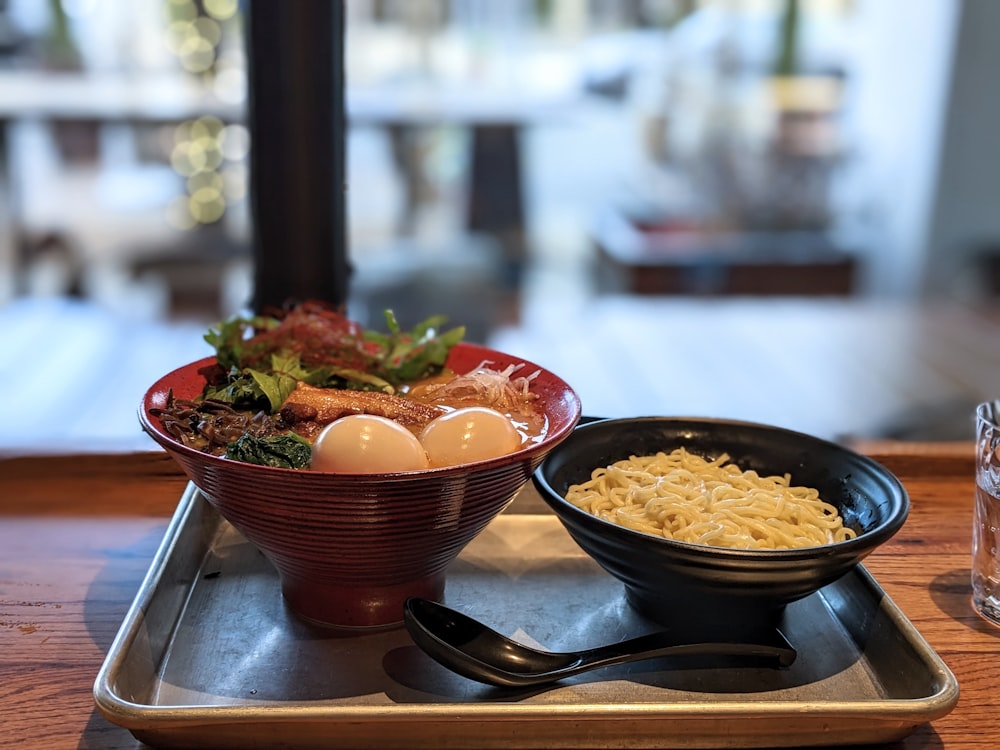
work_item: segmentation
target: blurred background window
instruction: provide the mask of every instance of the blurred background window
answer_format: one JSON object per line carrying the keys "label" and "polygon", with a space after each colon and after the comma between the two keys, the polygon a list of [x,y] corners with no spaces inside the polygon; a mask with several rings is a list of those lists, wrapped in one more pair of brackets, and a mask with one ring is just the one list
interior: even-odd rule
{"label": "blurred background window", "polygon": [[[1000,102],[992,92],[1000,54],[988,38],[1000,25],[1000,3],[976,0],[345,0],[347,208],[350,316],[376,327],[389,307],[407,324],[441,312],[468,328],[468,339],[553,358],[537,331],[555,330],[607,300],[755,300],[774,305],[791,298],[917,303],[944,300],[972,304],[990,301],[998,288]],[[137,442],[134,408],[144,387],[166,370],[209,352],[200,336],[209,324],[247,308],[253,289],[244,7],[236,0],[0,0],[0,319],[6,383],[23,380],[23,362],[36,362],[27,390],[0,395],[0,450],[63,445],[130,446]],[[591,398],[594,408],[627,412],[681,410],[646,398],[644,403]],[[571,380],[588,374],[570,354],[545,363]],[[967,382],[960,391],[920,395],[922,407],[973,395]],[[738,410],[721,400],[705,405],[733,417]]]}

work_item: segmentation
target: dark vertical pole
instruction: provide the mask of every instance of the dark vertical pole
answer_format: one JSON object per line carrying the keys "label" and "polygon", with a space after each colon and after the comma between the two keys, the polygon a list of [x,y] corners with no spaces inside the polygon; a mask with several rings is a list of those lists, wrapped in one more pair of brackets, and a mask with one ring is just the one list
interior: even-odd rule
{"label": "dark vertical pole", "polygon": [[346,304],[350,269],[347,249],[345,152],[346,130],[344,78],[344,10],[342,0],[245,0],[248,95],[247,121],[250,132],[250,198],[255,267],[253,309],[316,298],[338,305]]}

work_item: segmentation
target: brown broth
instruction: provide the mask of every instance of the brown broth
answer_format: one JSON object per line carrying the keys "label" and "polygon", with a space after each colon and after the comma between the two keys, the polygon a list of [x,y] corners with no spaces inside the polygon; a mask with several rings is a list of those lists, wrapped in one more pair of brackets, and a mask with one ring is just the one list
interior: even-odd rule
{"label": "brown broth", "polygon": [[537,407],[535,399],[511,398],[500,404],[487,398],[481,398],[477,394],[464,391],[457,395],[443,387],[454,382],[459,377],[454,372],[446,370],[439,374],[410,384],[400,390],[400,394],[420,402],[440,407],[446,411],[473,406],[481,406],[493,409],[505,415],[514,425],[524,444],[540,442],[547,434],[549,423],[548,417],[543,410]]}

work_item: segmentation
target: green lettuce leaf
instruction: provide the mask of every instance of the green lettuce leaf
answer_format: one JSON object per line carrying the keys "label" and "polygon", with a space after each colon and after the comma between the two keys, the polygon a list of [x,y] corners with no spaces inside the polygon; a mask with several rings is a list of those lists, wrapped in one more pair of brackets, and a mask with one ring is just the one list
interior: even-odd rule
{"label": "green lettuce leaf", "polygon": [[270,355],[270,369],[245,367],[243,363],[259,359],[264,350],[255,347],[253,333],[279,326],[280,321],[271,317],[234,318],[220,323],[205,335],[205,340],[215,349],[217,361],[229,373],[225,383],[207,385],[202,396],[226,401],[240,407],[266,408],[271,414],[277,411],[300,380],[318,387],[382,391],[394,394],[399,386],[437,373],[442,369],[453,346],[464,338],[466,328],[460,327],[441,332],[447,318],[433,315],[409,331],[402,330],[392,310],[385,310],[388,333],[365,329],[358,342],[372,362],[369,371],[327,364],[315,367],[302,366],[300,357],[291,347]]}
{"label": "green lettuce leaf", "polygon": [[383,351],[381,356],[383,375],[389,381],[397,385],[425,377],[439,371],[444,365],[452,347],[464,338],[465,327],[457,327],[442,333],[437,332],[447,321],[445,316],[433,316],[418,324],[410,332],[402,331],[393,312],[388,309],[384,314],[389,331],[388,335],[368,331],[365,338],[381,347]]}
{"label": "green lettuce leaf", "polygon": [[237,316],[217,324],[217,328],[210,328],[203,338],[211,346],[215,349],[217,362],[226,369],[241,369],[243,358],[253,347],[250,339],[255,331],[268,329],[276,326],[279,322],[271,317],[257,316],[247,318]]}
{"label": "green lettuce leaf", "polygon": [[271,414],[276,412],[295,389],[299,381],[307,379],[309,374],[301,365],[298,356],[294,354],[276,354],[271,356],[271,370],[267,372],[262,372],[247,368],[246,371],[269,402]]}

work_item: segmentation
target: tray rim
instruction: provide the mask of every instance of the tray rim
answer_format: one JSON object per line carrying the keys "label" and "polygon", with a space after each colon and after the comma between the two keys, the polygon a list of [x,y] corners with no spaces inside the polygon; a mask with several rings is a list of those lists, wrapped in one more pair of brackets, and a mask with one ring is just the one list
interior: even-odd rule
{"label": "tray rim", "polygon": [[[93,682],[93,703],[104,718],[131,731],[138,738],[171,736],[171,728],[179,732],[198,726],[222,728],[235,723],[248,724],[299,722],[303,725],[318,723],[326,727],[339,722],[362,724],[376,721],[397,728],[408,721],[426,721],[446,717],[457,722],[476,722],[511,719],[515,715],[531,720],[560,718],[619,721],[633,719],[668,720],[680,718],[707,723],[721,718],[763,722],[792,713],[814,718],[863,716],[872,731],[861,738],[842,743],[895,741],[907,735],[917,727],[948,714],[958,702],[960,686],[953,672],[861,563],[849,575],[859,575],[863,584],[879,595],[881,608],[923,656],[925,665],[939,687],[936,693],[918,698],[871,700],[814,700],[724,701],[705,711],[703,704],[693,702],[623,703],[607,701],[566,704],[538,704],[502,701],[476,704],[474,714],[456,716],[458,708],[469,705],[468,700],[408,705],[405,710],[383,705],[360,705],[340,706],[297,702],[257,701],[210,706],[194,704],[163,706],[136,702],[119,695],[114,688],[114,677],[140,632],[149,605],[155,597],[158,584],[197,503],[209,503],[191,482],[187,484],[152,561]],[[815,737],[829,746],[831,737],[826,733]],[[810,738],[795,734],[797,746]],[[884,715],[871,716],[872,711],[884,711]],[[688,747],[711,746],[686,743]],[[552,515],[544,510],[534,515]]]}

